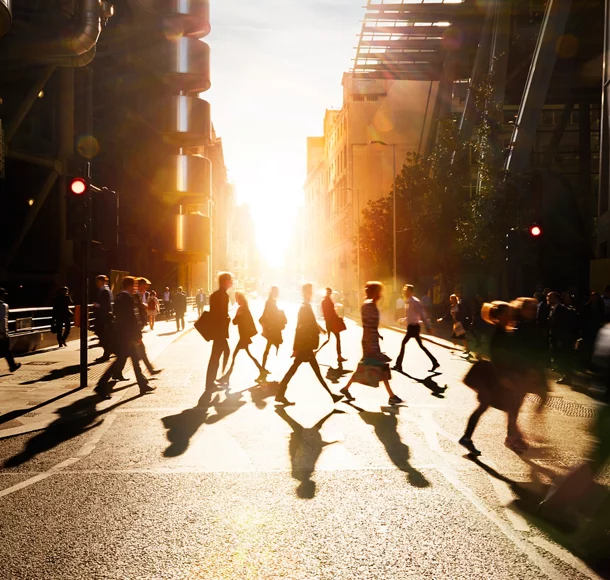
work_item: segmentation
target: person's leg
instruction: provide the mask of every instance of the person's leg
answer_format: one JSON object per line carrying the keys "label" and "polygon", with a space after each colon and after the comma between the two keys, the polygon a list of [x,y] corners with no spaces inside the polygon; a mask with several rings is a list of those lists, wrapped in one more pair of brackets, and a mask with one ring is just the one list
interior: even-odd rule
{"label": "person's leg", "polygon": [[249,346],[246,346],[245,349],[246,352],[250,358],[255,364],[259,372],[263,372],[264,368],[261,365],[252,354],[250,351]]}
{"label": "person's leg", "polygon": [[392,389],[388,380],[384,380],[383,382],[389,397],[392,398],[396,396]]}
{"label": "person's leg", "polygon": [[349,390],[352,385],[354,381],[354,374],[353,373],[346,386],[341,389],[340,392],[341,393],[349,400],[354,400],[354,397],[350,394]]}
{"label": "person's leg", "polygon": [[293,377],[301,364],[306,361],[299,355],[297,355],[290,368],[280,383],[277,395],[276,396],[276,400],[281,401],[279,400],[285,399],[285,395],[290,381]]}
{"label": "person's leg", "polygon": [[333,333],[336,339],[337,357],[337,359],[340,363],[344,360],[342,356],[342,350],[340,333],[339,332],[335,332]]}
{"label": "person's leg", "polygon": [[463,437],[471,440],[480,419],[489,407],[490,406],[486,403],[481,402],[479,405],[471,415],[467,423],[466,429]]}
{"label": "person's leg", "polygon": [[214,340],[206,375],[206,390],[214,390],[216,380],[221,356],[224,350],[226,344],[226,340]]}
{"label": "person's leg", "polygon": [[432,363],[433,367],[438,367],[439,365],[438,361],[437,360],[427,348],[423,343],[419,331],[415,337],[414,337],[421,350],[426,354]]}
{"label": "person's leg", "polygon": [[68,337],[69,337],[71,330],[71,324],[69,319],[64,322],[65,326],[62,338],[62,340],[65,346]]}
{"label": "person's leg", "polygon": [[177,311],[175,317],[176,323],[176,327],[178,333],[180,330],[180,318],[178,312]]}
{"label": "person's leg", "polygon": [[10,348],[10,340],[8,337],[2,340],[2,344],[0,349],[3,353],[3,355],[8,365],[11,372],[13,372],[20,366],[15,361],[14,357]]}
{"label": "person's leg", "polygon": [[335,396],[330,389],[327,384],[322,374],[318,363],[313,353],[312,353],[308,360],[314,372],[320,383],[323,387],[334,400]]}
{"label": "person's leg", "polygon": [[411,337],[411,336],[408,330],[402,341],[400,351],[397,359],[396,360],[395,368],[401,370],[405,352],[405,350],[406,346]]}
{"label": "person's leg", "polygon": [[140,356],[139,356],[142,351],[136,347],[132,347],[129,354],[131,359],[134,371],[138,385],[141,391],[142,391],[148,387],[148,381],[144,375],[140,366]]}
{"label": "person's leg", "polygon": [[220,380],[220,382],[226,382],[228,385],[228,381],[234,369],[237,354],[241,349],[240,345],[238,344],[235,349],[232,358],[231,363],[229,369],[223,376]]}
{"label": "person's leg", "polygon": [[262,365],[263,369],[266,369],[266,365],[271,346],[271,342],[267,341],[262,361]]}
{"label": "person's leg", "polygon": [[147,356],[145,345],[141,342],[137,344],[136,351],[137,355],[144,364],[148,371],[152,374],[155,370],[152,364]]}

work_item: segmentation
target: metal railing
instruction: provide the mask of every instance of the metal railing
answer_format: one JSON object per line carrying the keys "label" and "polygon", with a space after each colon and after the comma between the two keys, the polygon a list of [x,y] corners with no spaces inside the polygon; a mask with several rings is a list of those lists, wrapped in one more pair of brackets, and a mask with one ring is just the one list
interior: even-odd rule
{"label": "metal railing", "polygon": [[[9,310],[9,335],[12,336],[37,332],[47,332],[51,330],[52,316],[53,307],[34,307],[30,308],[17,308]],[[93,320],[92,309],[93,305],[89,305],[88,310],[90,326]],[[73,305],[70,309],[73,314],[74,310]],[[71,320],[71,326],[74,326],[74,320]]]}

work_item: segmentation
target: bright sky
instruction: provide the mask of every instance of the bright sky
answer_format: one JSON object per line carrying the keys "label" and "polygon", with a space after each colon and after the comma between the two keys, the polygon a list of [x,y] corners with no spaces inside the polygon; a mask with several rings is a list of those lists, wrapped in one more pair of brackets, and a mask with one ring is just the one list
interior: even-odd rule
{"label": "bright sky", "polygon": [[306,168],[306,137],[321,134],[325,108],[341,105],[342,95],[341,80],[343,72],[350,68],[364,12],[362,0],[212,0],[212,33],[206,40],[212,47],[212,89],[203,96],[212,103],[212,117],[217,133],[223,140],[226,164],[236,188],[238,203],[248,203],[256,223],[258,245],[263,257],[273,266],[282,265],[285,250],[293,230],[295,217],[302,202]]}

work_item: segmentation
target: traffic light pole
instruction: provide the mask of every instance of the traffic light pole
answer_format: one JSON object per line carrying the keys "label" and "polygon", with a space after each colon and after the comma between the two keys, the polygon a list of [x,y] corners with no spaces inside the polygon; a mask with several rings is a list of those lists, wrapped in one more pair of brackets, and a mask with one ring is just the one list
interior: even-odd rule
{"label": "traffic light pole", "polygon": [[[81,296],[80,323],[80,387],[84,388],[88,386],[88,345],[89,313],[88,309],[89,299],[89,271],[91,242],[92,210],[92,192],[89,185],[84,195],[85,211],[85,221],[84,234],[81,243]],[[90,182],[90,163],[87,163],[86,172],[88,184]]]}

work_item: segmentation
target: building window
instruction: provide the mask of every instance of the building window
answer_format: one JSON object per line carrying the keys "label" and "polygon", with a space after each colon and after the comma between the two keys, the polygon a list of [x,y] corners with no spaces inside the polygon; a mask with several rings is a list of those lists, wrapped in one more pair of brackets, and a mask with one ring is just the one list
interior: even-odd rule
{"label": "building window", "polygon": [[353,95],[353,100],[359,102],[364,102],[365,100],[365,96],[363,95]]}
{"label": "building window", "polygon": [[370,95],[366,96],[366,101],[369,102],[376,102],[379,100],[379,96],[375,95]]}

